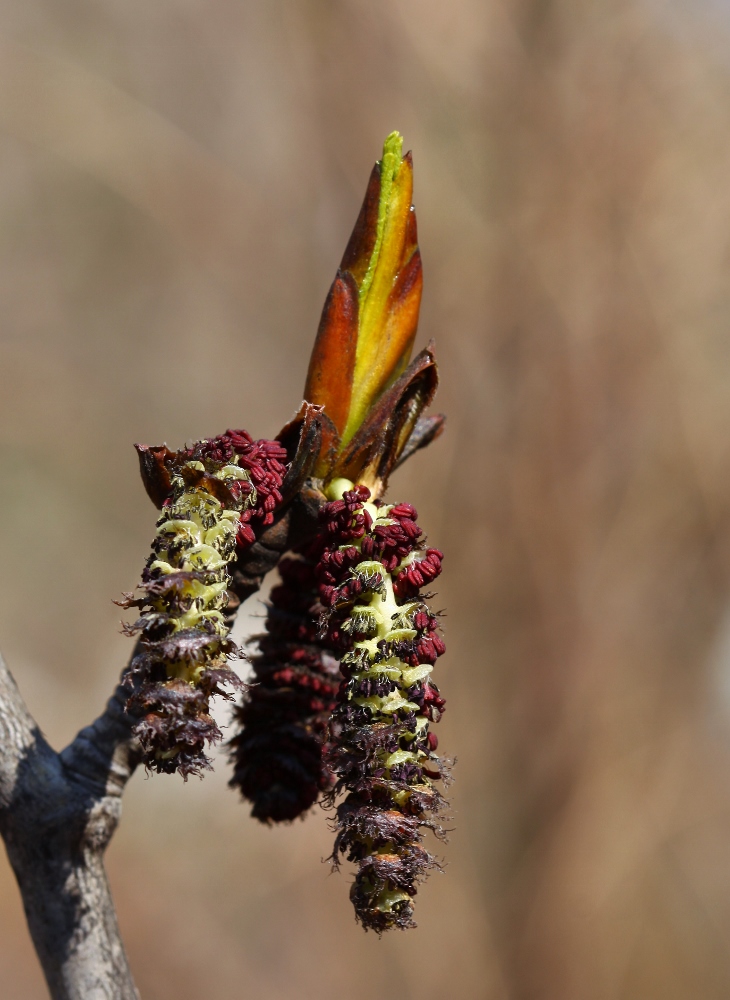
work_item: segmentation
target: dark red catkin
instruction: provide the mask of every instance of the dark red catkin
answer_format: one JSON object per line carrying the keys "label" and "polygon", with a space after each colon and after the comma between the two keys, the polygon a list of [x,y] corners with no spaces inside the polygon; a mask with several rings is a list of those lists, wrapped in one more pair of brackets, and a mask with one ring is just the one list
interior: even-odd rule
{"label": "dark red catkin", "polygon": [[438,863],[422,846],[424,829],[443,835],[438,821],[446,803],[433,783],[443,776],[443,765],[435,753],[439,741],[428,727],[439,720],[445,704],[430,676],[434,662],[445,651],[436,616],[427,607],[420,588],[440,575],[442,552],[424,546],[413,506],[371,503],[368,488],[340,482],[342,497],[325,505],[321,511],[324,545],[316,570],[321,601],[328,610],[323,619],[322,633],[332,646],[350,645],[341,659],[342,680],[324,759],[337,777],[331,800],[343,792],[348,793],[336,810],[334,864],[343,856],[359,865],[351,893],[356,915],[365,928],[377,931],[413,926],[413,900],[419,881]]}
{"label": "dark red catkin", "polygon": [[133,730],[141,743],[145,767],[160,772],[180,772],[185,778],[211,766],[204,748],[220,740],[222,735],[210,713],[211,697],[233,698],[226,688],[239,689],[245,686],[227,661],[241,655],[229,637],[230,625],[225,615],[231,566],[241,551],[255,540],[255,527],[271,523],[275,507],[282,501],[279,489],[283,480],[285,453],[277,442],[253,441],[245,431],[229,431],[217,438],[200,442],[168,458],[171,492],[163,504],[150,556],[142,575],[141,596],[127,595],[123,606],[141,609],[138,620],[124,627],[127,634],[138,636],[138,649],[128,674],[132,689],[127,708],[140,717]]}
{"label": "dark red catkin", "polygon": [[252,805],[252,815],[264,822],[290,821],[305,813],[316,801],[321,793],[333,787],[334,778],[322,760],[322,748],[339,683],[339,666],[336,656],[317,636],[317,620],[321,607],[318,603],[314,564],[305,552],[298,557],[284,559],[279,564],[281,583],[272,589],[266,621],[266,633],[256,637],[259,652],[252,658],[255,682],[247,691],[242,705],[235,710],[235,719],[241,729],[230,743],[234,773],[230,782]]}

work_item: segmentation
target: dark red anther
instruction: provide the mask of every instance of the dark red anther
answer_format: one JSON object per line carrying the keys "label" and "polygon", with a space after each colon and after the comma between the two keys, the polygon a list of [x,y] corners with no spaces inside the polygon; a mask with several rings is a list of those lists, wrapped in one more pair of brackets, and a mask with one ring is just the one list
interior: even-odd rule
{"label": "dark red anther", "polygon": [[416,520],[418,515],[416,509],[411,504],[405,503],[399,503],[391,509],[389,516],[399,518],[408,518],[414,521]]}
{"label": "dark red anther", "polygon": [[240,548],[245,548],[252,544],[255,540],[255,534],[252,528],[247,524],[240,524],[237,533],[237,543]]}
{"label": "dark red anther", "polygon": [[400,522],[404,533],[411,539],[418,538],[422,533],[420,528],[414,521],[406,519]]}
{"label": "dark red anther", "polygon": [[433,640],[430,638],[423,638],[419,641],[417,649],[418,658],[420,662],[425,663],[434,664],[439,654],[435,651]]}

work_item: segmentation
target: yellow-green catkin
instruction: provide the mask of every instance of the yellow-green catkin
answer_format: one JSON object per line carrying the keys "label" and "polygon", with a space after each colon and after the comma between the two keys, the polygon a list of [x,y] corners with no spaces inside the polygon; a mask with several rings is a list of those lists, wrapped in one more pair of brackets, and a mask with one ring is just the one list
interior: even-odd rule
{"label": "yellow-green catkin", "polygon": [[242,686],[227,660],[239,653],[230,637],[225,611],[230,580],[229,567],[236,557],[236,538],[242,512],[256,502],[256,493],[247,471],[239,467],[236,455],[224,462],[209,458],[181,462],[171,472],[171,494],[157,523],[156,534],[142,580],[143,597],[127,603],[143,609],[140,617],[127,631],[140,635],[140,650],[134,660],[132,671],[138,683],[129,705],[142,715],[135,730],[143,748],[144,762],[151,769],[168,772],[195,773],[210,765],[204,747],[221,739],[220,731],[210,715],[209,702],[212,694],[230,698],[220,685]]}

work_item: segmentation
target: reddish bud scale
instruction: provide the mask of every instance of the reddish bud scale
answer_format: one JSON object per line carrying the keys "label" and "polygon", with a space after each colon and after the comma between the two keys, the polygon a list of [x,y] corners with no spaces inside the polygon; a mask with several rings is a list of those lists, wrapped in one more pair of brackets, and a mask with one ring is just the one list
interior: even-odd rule
{"label": "reddish bud scale", "polygon": [[333,787],[334,778],[322,760],[322,749],[330,715],[334,707],[339,681],[337,657],[317,638],[317,617],[322,608],[318,605],[314,565],[304,554],[300,559],[286,558],[278,564],[282,583],[272,589],[266,622],[267,632],[257,638],[259,652],[253,659],[255,683],[247,692],[243,705],[236,709],[235,718],[241,728],[230,744],[234,772],[231,782],[252,805],[252,815],[264,822],[290,821],[303,814],[315,803],[321,793]]}
{"label": "reddish bud scale", "polygon": [[358,485],[321,509],[323,547],[316,570],[322,604],[327,608],[322,620],[322,633],[330,642],[348,647],[341,659],[342,681],[324,758],[336,776],[332,800],[341,792],[349,793],[336,810],[334,864],[343,856],[359,865],[351,893],[356,915],[365,928],[379,933],[392,927],[413,927],[413,899],[419,882],[437,863],[420,844],[427,828],[441,835],[438,819],[445,802],[432,783],[442,777],[444,766],[435,753],[438,742],[428,727],[442,715],[445,702],[430,679],[430,667],[445,650],[436,619],[419,593],[421,583],[435,579],[441,568],[442,553],[424,547],[415,509],[407,504],[369,503],[370,490]]}

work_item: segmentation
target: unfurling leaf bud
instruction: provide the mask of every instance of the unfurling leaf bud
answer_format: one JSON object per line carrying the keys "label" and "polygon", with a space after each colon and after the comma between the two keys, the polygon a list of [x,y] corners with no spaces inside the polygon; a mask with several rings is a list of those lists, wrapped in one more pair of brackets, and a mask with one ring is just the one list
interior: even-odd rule
{"label": "unfurling leaf bud", "polygon": [[382,158],[373,168],[362,207],[324,307],[305,385],[305,400],[322,408],[322,442],[314,468],[315,476],[326,484],[339,475],[368,485],[377,496],[384,490],[390,472],[405,454],[427,443],[439,434],[444,419],[436,416],[422,422],[421,413],[435,395],[437,376],[432,346],[407,367],[417,329],[422,289],[422,268],[417,236],[416,215],[412,204],[413,168],[411,153],[402,156],[402,137],[394,131],[385,141]]}
{"label": "unfurling leaf bud", "polygon": [[413,171],[411,155],[402,156],[402,137],[394,131],[385,141],[382,158],[373,168],[363,205],[323,311],[305,389],[305,399],[324,406],[340,437],[340,450],[352,439],[374,403],[404,370],[410,356],[417,327],[422,287],[421,260],[417,242],[416,215],[412,205]]}

